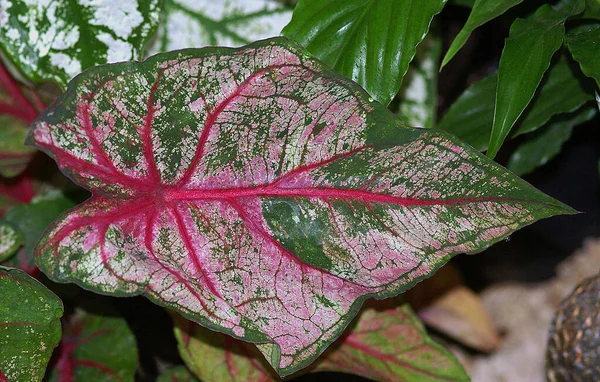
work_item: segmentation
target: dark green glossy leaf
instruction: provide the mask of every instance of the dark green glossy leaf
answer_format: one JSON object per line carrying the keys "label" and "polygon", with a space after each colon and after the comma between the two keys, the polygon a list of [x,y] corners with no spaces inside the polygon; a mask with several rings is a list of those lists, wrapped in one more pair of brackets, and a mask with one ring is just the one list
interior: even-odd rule
{"label": "dark green glossy leaf", "polygon": [[[199,380],[191,373],[187,367],[183,366],[178,366],[166,370],[158,377],[157,382],[199,382]],[[215,367],[212,364],[211,367]]]}
{"label": "dark green glossy leaf", "polygon": [[361,85],[372,97],[385,105],[389,104],[399,90],[410,63],[415,55],[416,47],[426,35],[433,16],[441,11],[447,0],[300,0],[294,11],[291,23],[285,27],[281,33],[298,41],[312,53],[339,72]]}
{"label": "dark green glossy leaf", "polygon": [[586,8],[583,15],[581,15],[585,18],[600,20],[600,0],[585,0],[586,4]]}
{"label": "dark green glossy leaf", "polygon": [[490,21],[506,12],[506,11],[522,2],[524,0],[475,0],[472,10],[467,21],[450,46],[443,60],[441,67],[443,68],[456,54],[465,44],[473,31],[480,26]]}
{"label": "dark green glossy leaf", "polygon": [[[561,58],[548,70],[542,83],[533,99],[515,128],[512,137],[534,131],[543,126],[555,115],[574,111],[593,98],[588,92],[578,78],[572,67],[567,59]],[[438,127],[451,132],[480,151],[485,151],[488,147],[493,119],[497,75],[493,74],[471,85],[455,102],[441,120]]]}
{"label": "dark green glossy leaf", "polygon": [[291,20],[293,8],[275,0],[191,0],[163,0],[161,22],[153,42],[147,49],[149,55],[178,49],[208,46],[239,46],[258,40],[279,35],[281,30]]}
{"label": "dark green glossy leaf", "polygon": [[600,87],[600,27],[583,32],[567,36],[567,45],[574,59],[578,61],[582,71],[585,75],[594,79],[598,87]]}
{"label": "dark green glossy leaf", "polygon": [[521,176],[529,173],[536,168],[545,164],[557,155],[560,151],[563,145],[570,137],[574,127],[590,120],[595,116],[597,112],[595,108],[586,107],[581,111],[573,115],[565,116],[549,123],[547,126],[541,129],[526,141],[520,145],[511,155],[507,167],[510,170]]}
{"label": "dark green glossy leaf", "polygon": [[487,154],[490,158],[494,158],[506,137],[531,100],[544,74],[548,68],[552,57],[558,48],[562,45],[565,31],[564,23],[568,17],[583,10],[584,4],[582,0],[574,0],[559,8],[553,8],[548,5],[544,5],[531,17],[527,19],[518,19],[513,23],[501,57],[499,66],[493,127]]}
{"label": "dark green glossy leaf", "polygon": [[435,28],[436,30],[429,33],[418,47],[415,58],[411,64],[397,98],[398,97],[400,103],[396,114],[409,126],[429,128],[434,127],[437,109],[437,96],[438,72],[437,68],[442,48],[442,41],[438,29],[440,28]]}
{"label": "dark green glossy leaf", "polygon": [[64,326],[64,335],[57,352],[57,358],[49,374],[49,382],[67,381],[72,382],[133,382],[138,360],[136,341],[125,320],[112,308],[104,302],[92,300],[92,302],[86,301],[89,306],[84,309],[78,308],[68,319]]}
{"label": "dark green glossy leaf", "polygon": [[73,202],[58,191],[52,191],[36,197],[31,203],[18,205],[9,209],[3,217],[2,221],[10,224],[14,227],[22,234],[24,239],[22,251],[3,264],[21,268],[28,271],[32,271],[35,267],[33,251],[34,247],[42,235],[47,226],[61,213],[75,205]]}
{"label": "dark green glossy leaf", "polygon": [[0,262],[2,262],[14,255],[23,242],[23,237],[19,230],[16,229],[11,225],[5,222],[0,222]]}
{"label": "dark green glossy leaf", "polygon": [[144,44],[158,23],[159,15],[159,0],[109,0],[99,1],[85,0],[77,1],[11,0],[0,5],[0,44],[11,59],[28,78],[34,81],[54,81],[64,88],[71,78],[86,68],[104,63],[139,59]]}
{"label": "dark green glossy leaf", "polygon": [[0,306],[0,381],[21,382],[30,382],[41,381],[51,354],[61,338],[60,318],[63,313],[62,303],[59,298],[39,282],[18,269],[4,267],[0,266],[0,289],[1,293]]}

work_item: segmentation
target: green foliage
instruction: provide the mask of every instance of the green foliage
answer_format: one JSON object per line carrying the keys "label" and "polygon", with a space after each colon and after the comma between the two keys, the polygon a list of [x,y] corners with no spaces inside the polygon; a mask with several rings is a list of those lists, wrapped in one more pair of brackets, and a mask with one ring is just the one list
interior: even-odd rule
{"label": "green foliage", "polygon": [[571,35],[567,35],[567,45],[575,60],[579,62],[582,72],[589,77],[593,78],[596,82],[597,86],[600,87],[600,26]]}

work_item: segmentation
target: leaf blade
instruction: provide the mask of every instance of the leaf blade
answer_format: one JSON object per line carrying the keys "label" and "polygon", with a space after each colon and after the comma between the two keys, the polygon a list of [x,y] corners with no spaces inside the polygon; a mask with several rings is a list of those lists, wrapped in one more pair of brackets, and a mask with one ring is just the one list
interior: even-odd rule
{"label": "leaf blade", "polygon": [[567,45],[574,59],[578,61],[582,71],[585,75],[594,79],[598,87],[600,87],[600,71],[598,63],[600,60],[600,54],[597,45],[598,41],[600,41],[600,28],[596,28],[585,32],[567,36]]}
{"label": "leaf blade", "polygon": [[291,22],[283,29],[282,34],[298,41],[312,53],[341,73],[360,84],[375,99],[386,105],[390,103],[400,88],[402,81],[415,54],[417,46],[426,35],[433,17],[441,11],[447,0],[396,0],[372,1],[354,0],[339,2],[328,0],[309,1],[301,0],[296,7]]}
{"label": "leaf blade", "polygon": [[[55,221],[37,246],[38,265],[52,279],[119,296],[142,294],[207,327],[272,349],[269,359],[280,375],[288,375],[310,364],[343,330],[366,298],[396,295],[437,269],[455,253],[479,251],[536,219],[574,211],[522,182],[443,131],[405,128],[389,110],[372,100],[360,87],[314,59],[289,39],[279,38],[258,42],[239,49],[211,48],[173,52],[153,57],[142,63],[128,63],[92,68],[74,80],[65,95],[36,122],[28,139],[55,159],[62,171],[93,193],[92,198]],[[369,243],[390,241],[384,255]],[[104,110],[122,112],[123,119]],[[358,241],[362,244],[355,248],[347,243]],[[347,236],[342,226],[352,225]],[[357,225],[358,215],[367,220]],[[486,217],[493,210],[499,215]]]}

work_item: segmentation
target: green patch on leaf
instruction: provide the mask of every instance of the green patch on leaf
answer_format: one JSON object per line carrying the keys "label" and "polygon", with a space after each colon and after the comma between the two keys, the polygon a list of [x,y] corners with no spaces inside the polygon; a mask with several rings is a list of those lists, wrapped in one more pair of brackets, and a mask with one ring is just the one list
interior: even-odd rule
{"label": "green patch on leaf", "polygon": [[59,298],[39,282],[20,270],[0,266],[0,290],[2,294],[0,307],[0,380],[20,382],[40,381],[45,374],[46,366],[54,349],[60,340],[61,336],[60,318],[63,313],[62,303]]}
{"label": "green patch on leaf", "polygon": [[26,124],[20,120],[8,115],[0,115],[0,175],[6,177],[13,177],[20,174],[26,167],[36,150],[25,145],[25,139],[28,132],[28,128]]}
{"label": "green patch on leaf", "polygon": [[14,255],[23,242],[23,237],[21,233],[11,225],[5,222],[0,221],[0,262],[2,262]]}

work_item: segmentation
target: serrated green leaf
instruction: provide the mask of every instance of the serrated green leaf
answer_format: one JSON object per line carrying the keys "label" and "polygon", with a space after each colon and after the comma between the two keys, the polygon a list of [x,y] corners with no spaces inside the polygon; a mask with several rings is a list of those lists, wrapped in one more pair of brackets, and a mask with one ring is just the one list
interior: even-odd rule
{"label": "serrated green leaf", "polygon": [[24,239],[22,253],[6,261],[4,265],[18,267],[29,271],[35,269],[34,256],[33,251],[36,244],[49,224],[61,213],[75,205],[73,202],[58,191],[53,191],[46,194],[41,195],[28,204],[23,204],[12,207],[5,214],[0,221],[6,223],[10,224],[22,234]]}
{"label": "serrated green leaf", "polygon": [[123,61],[140,58],[143,46],[159,21],[159,0],[112,0],[96,1],[92,0],[68,1],[33,0],[11,0],[0,7],[0,44],[11,59],[28,78],[35,82],[53,81],[65,88],[70,79],[88,67],[109,62]]}
{"label": "serrated green leaf", "polygon": [[36,248],[37,264],[52,280],[77,284],[102,293],[122,296],[143,294],[207,327],[271,349],[268,359],[280,375],[288,375],[308,365],[338,336],[368,297],[393,297],[434,272],[455,254],[481,251],[520,228],[542,218],[575,211],[550,198],[447,133],[433,129],[408,128],[382,104],[373,101],[363,89],[319,61],[292,40],[277,37],[240,48],[191,49],[158,55],[140,63],[133,62],[90,68],[72,82],[67,92],[34,123],[28,141],[55,158],[61,170],[93,194],[90,199],[62,216],[49,227]]}
{"label": "serrated green leaf", "polygon": [[521,3],[524,0],[476,0],[473,5],[473,8],[467,21],[450,46],[442,62],[441,67],[442,68],[448,63],[465,44],[473,31],[480,26],[490,21],[503,14],[509,9]]}
{"label": "serrated green leaf", "polygon": [[571,136],[573,128],[592,119],[597,113],[595,108],[586,107],[584,110],[573,115],[565,116],[552,122],[526,141],[518,146],[516,150],[511,154],[506,168],[521,176],[531,172],[538,167],[544,165],[559,153],[563,145]]}
{"label": "serrated green leaf", "polygon": [[161,22],[154,40],[148,48],[148,55],[184,48],[196,48],[210,45],[217,46],[239,46],[258,40],[279,35],[282,29],[291,20],[293,8],[274,0],[222,0],[218,1],[210,0],[164,0],[162,8]]}
{"label": "serrated green leaf", "polygon": [[[579,80],[567,59],[561,57],[547,72],[544,79],[535,96],[514,129],[512,137],[535,131],[546,124],[553,115],[573,112],[592,99],[591,95]],[[490,139],[494,113],[494,102],[496,90],[497,75],[493,74],[471,85],[452,105],[439,123],[438,127],[454,134],[480,151],[486,151]]]}
{"label": "serrated green leaf", "polygon": [[[157,382],[199,382],[194,375],[190,372],[188,368],[184,366],[176,366],[166,370],[158,377]],[[211,368],[215,366],[216,365],[211,365]],[[222,379],[218,381],[224,382]]]}
{"label": "serrated green leaf", "polygon": [[400,102],[397,114],[403,121],[407,125],[416,127],[433,128],[436,120],[438,72],[437,67],[441,53],[442,45],[442,41],[436,27],[436,30],[429,33],[418,47],[415,58],[411,64],[399,93],[397,96]]}
{"label": "serrated green leaf", "polygon": [[375,99],[387,106],[399,91],[402,81],[415,54],[417,46],[426,35],[434,15],[441,11],[447,0],[300,0],[295,8],[291,22],[283,29],[282,34],[298,41],[312,53],[342,74],[358,83]]}
{"label": "serrated green leaf", "polygon": [[0,314],[0,380],[14,382],[30,382],[41,381],[45,373],[46,366],[54,349],[60,340],[61,334],[60,318],[63,313],[62,303],[59,298],[39,282],[18,269],[8,268],[0,266],[0,289],[1,293]]}
{"label": "serrated green leaf", "polygon": [[[423,326],[408,305],[393,308],[393,303],[372,303],[360,313],[357,319],[337,341],[321,355],[314,365],[301,372],[306,373],[327,371],[340,372],[357,375],[376,381],[402,382],[423,381],[469,381],[468,376],[453,355],[429,338]],[[240,381],[274,381],[279,380],[263,362],[255,346],[210,331],[180,317],[175,317],[175,332],[181,356],[194,373],[203,380],[227,382]]]}
{"label": "serrated green leaf", "polygon": [[600,87],[600,27],[583,32],[567,36],[567,45],[574,59],[578,61],[582,71],[585,75],[594,79],[598,87]]}
{"label": "serrated green leaf", "polygon": [[583,11],[584,4],[582,0],[574,0],[561,3],[561,7],[553,8],[549,5],[545,5],[539,8],[532,17],[525,19],[518,19],[513,23],[501,57],[498,72],[498,83],[496,93],[494,120],[487,154],[490,158],[494,158],[508,134],[531,100],[544,74],[548,68],[553,55],[563,43],[565,31],[564,23],[568,17]]}
{"label": "serrated green leaf", "polygon": [[102,381],[107,382],[133,382],[138,362],[138,354],[135,338],[124,319],[109,305],[100,301],[87,302],[89,307],[85,309],[78,308],[68,319],[64,326],[64,335],[59,347],[55,364],[51,366],[48,381],[53,382],[61,381],[80,382]]}
{"label": "serrated green leaf", "polygon": [[23,243],[23,238],[22,234],[11,225],[5,222],[0,221],[0,263],[6,260],[15,254],[18,249]]}

